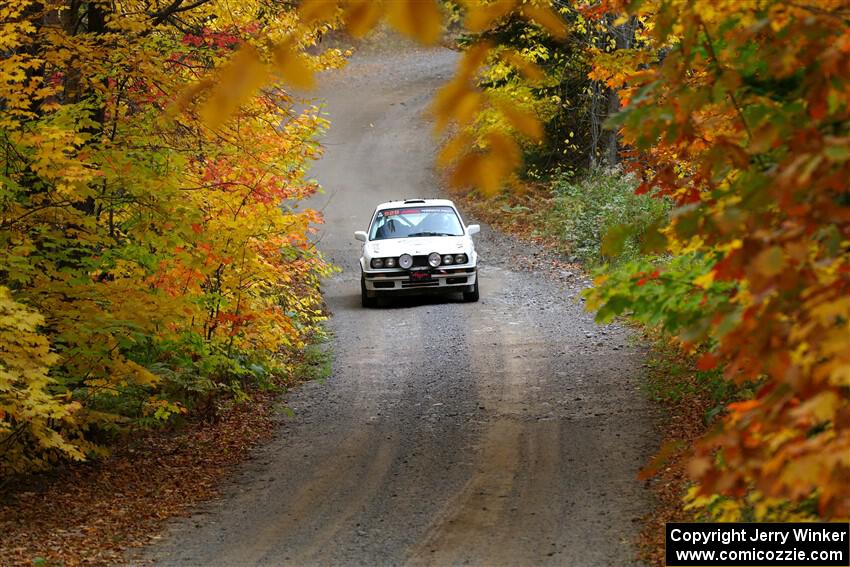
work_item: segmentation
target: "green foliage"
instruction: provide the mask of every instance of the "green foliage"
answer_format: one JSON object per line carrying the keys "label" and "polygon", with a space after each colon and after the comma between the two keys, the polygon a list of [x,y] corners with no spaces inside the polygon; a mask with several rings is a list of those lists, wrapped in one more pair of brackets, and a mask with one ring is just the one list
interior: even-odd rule
{"label": "green foliage", "polygon": [[[669,207],[665,201],[652,198],[646,195],[634,195],[636,183],[633,177],[614,170],[596,170],[577,180],[568,176],[560,176],[554,180],[554,204],[544,220],[544,226],[540,229],[541,235],[555,237],[564,243],[565,249],[589,266],[597,266],[606,261],[617,264],[634,260],[641,256],[646,234],[652,226],[656,226],[667,218]],[[606,235],[619,226],[629,226],[629,233],[624,235],[622,245],[617,254],[603,254],[603,245]]]}
{"label": "green foliage", "polygon": [[736,289],[735,283],[710,281],[710,275],[715,263],[715,257],[700,253],[687,253],[675,256],[665,262],[658,258],[644,257],[631,260],[616,267],[604,266],[597,271],[596,287],[586,292],[589,308],[596,311],[596,319],[600,322],[608,322],[619,316],[626,316],[654,328],[659,328],[669,335],[679,335],[683,341],[693,340],[704,332],[704,314],[707,309],[714,309],[727,302]]}

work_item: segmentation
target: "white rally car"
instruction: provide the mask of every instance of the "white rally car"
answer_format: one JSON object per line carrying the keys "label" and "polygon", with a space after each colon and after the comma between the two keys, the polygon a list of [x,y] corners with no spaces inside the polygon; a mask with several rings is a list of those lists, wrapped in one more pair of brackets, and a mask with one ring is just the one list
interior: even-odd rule
{"label": "white rally car", "polygon": [[358,231],[353,236],[364,243],[360,260],[361,272],[361,294],[363,307],[374,307],[379,295],[392,295],[440,292],[446,293],[461,292],[465,301],[477,301],[479,297],[477,266],[477,256],[471,236],[479,232],[479,224],[466,226],[452,201],[441,199],[409,199],[380,204],[373,215],[368,232]]}

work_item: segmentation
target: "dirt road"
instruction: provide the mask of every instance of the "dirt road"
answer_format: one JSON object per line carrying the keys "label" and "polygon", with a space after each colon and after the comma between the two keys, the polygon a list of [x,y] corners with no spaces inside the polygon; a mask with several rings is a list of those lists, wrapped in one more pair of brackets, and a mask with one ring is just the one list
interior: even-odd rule
{"label": "dirt road", "polygon": [[394,198],[441,194],[432,167],[434,144],[422,113],[435,87],[451,73],[457,56],[448,50],[427,51],[401,48],[359,55],[342,75],[326,80],[322,90],[333,125],[326,138],[327,154],[313,172],[328,191],[316,203],[327,215],[320,248],[345,270],[324,285],[332,316],[334,371],[329,381],[302,386],[288,398],[295,417],[285,419],[277,439],[257,452],[256,458],[235,476],[224,497],[174,525],[145,558],[166,565],[534,565],[615,566],[636,564],[630,542],[647,507],[647,493],[634,476],[655,444],[650,406],[639,390],[643,354],[619,327],[599,328],[572,298],[580,285],[578,274],[532,272],[517,267],[517,258],[535,252],[485,228],[478,241],[482,262],[480,303],[468,304],[455,300],[408,300],[375,310],[360,309],[355,229],[363,229],[376,203]]}

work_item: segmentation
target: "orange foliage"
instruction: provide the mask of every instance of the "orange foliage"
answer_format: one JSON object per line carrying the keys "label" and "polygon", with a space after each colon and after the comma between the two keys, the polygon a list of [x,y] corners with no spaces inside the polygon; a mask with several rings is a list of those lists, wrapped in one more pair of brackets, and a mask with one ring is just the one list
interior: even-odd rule
{"label": "orange foliage", "polygon": [[[629,106],[615,121],[632,150],[633,168],[645,177],[641,189],[677,203],[669,234],[672,248],[711,260],[710,278],[703,274],[699,288],[722,290],[723,299],[678,328],[689,344],[713,348],[698,364],[705,371],[720,362],[729,381],[760,384],[755,399],[730,405],[720,427],[697,445],[695,459],[710,466],[692,467],[702,492],[738,496],[753,488],[765,496],[799,501],[816,496],[822,517],[846,517],[850,512],[850,187],[850,23],[846,1],[811,2],[708,0],[695,2],[648,2],[635,13],[644,23],[644,44],[618,58],[616,67],[596,71],[622,87]],[[606,7],[629,10],[629,2],[612,2]],[[598,61],[603,67],[616,62],[609,58]],[[645,66],[648,52],[658,59]]]}

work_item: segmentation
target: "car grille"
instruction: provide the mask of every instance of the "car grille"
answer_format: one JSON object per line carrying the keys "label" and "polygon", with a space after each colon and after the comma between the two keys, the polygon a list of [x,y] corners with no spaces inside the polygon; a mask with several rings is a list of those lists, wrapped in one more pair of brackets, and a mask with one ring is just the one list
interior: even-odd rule
{"label": "car grille", "polygon": [[[428,260],[428,255],[417,255],[413,257],[413,262],[412,267],[430,267]],[[442,265],[441,268],[447,269],[451,267],[451,265],[445,266],[447,265]],[[474,271],[474,268],[467,270],[470,271]]]}
{"label": "car grille", "polygon": [[411,281],[407,282],[403,281],[402,284],[402,288],[427,287],[439,286],[439,282],[436,280],[426,280],[419,282]]}

